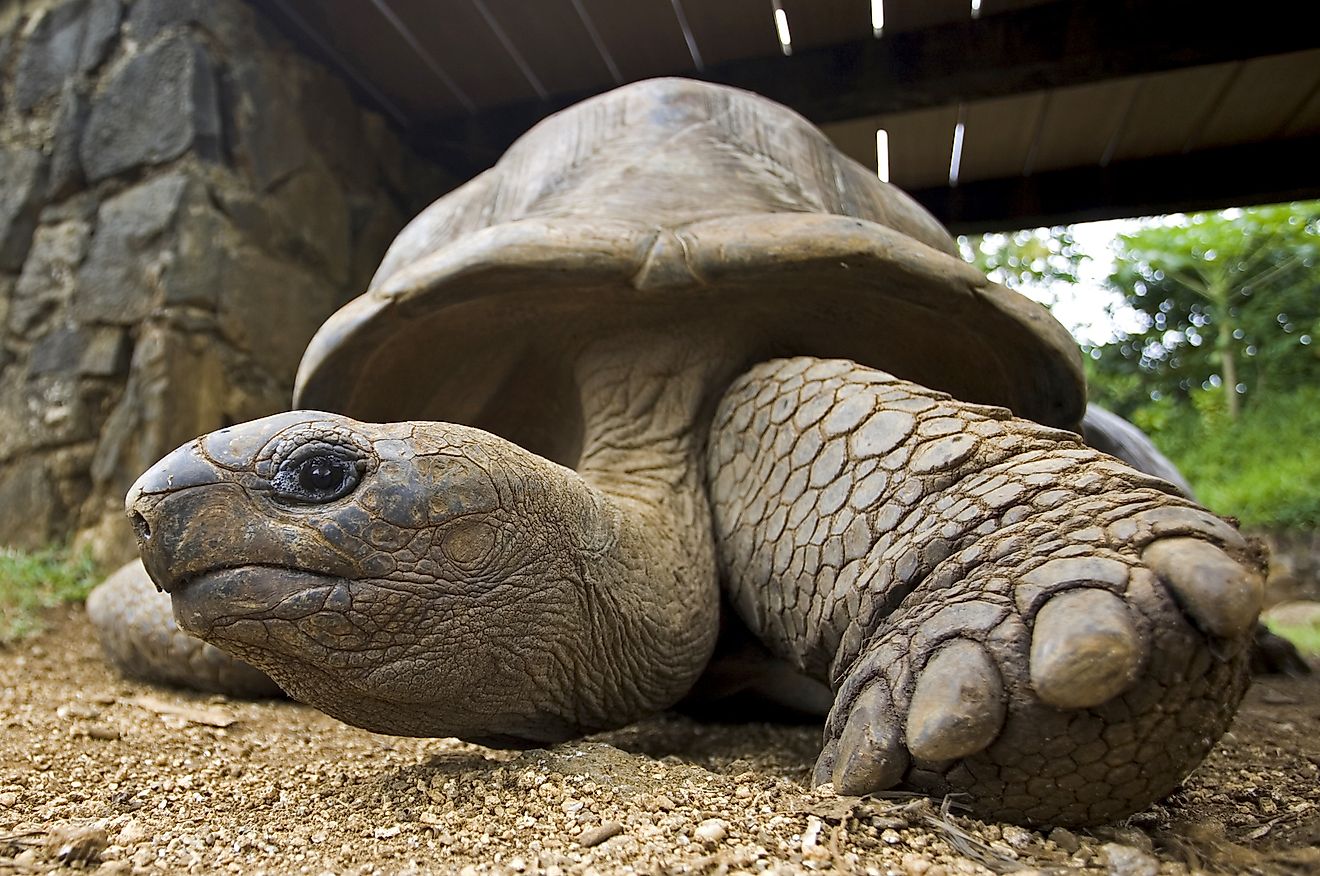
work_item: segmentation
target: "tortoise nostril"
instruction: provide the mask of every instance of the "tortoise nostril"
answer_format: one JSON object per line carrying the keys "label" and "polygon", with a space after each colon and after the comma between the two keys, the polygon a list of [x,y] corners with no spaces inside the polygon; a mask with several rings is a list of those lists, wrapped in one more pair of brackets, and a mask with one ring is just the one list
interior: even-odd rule
{"label": "tortoise nostril", "polygon": [[145,517],[140,513],[135,511],[130,514],[130,521],[138,540],[143,543],[151,538],[151,529],[149,524]]}

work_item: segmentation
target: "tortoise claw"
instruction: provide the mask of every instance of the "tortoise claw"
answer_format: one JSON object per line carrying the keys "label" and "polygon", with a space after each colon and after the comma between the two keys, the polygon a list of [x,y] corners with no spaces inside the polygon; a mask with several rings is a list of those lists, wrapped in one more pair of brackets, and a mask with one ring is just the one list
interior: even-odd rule
{"label": "tortoise claw", "polygon": [[1003,685],[999,670],[994,661],[982,646],[967,639],[955,639],[940,648],[922,670],[913,693],[906,721],[907,747],[913,756],[923,761],[942,761],[965,757],[983,750],[995,739],[1003,725],[1006,710]]}
{"label": "tortoise claw", "polygon": [[1030,675],[1032,687],[1042,701],[1058,708],[1088,708],[1102,704],[1127,689],[1135,681],[1145,650],[1124,601],[1108,591],[1092,588],[1066,591],[1048,600],[1036,615],[1030,649]]}
{"label": "tortoise claw", "polygon": [[[902,742],[899,723],[895,718],[889,691],[883,681],[877,681],[865,689],[854,702],[844,729],[837,742],[828,746],[818,762],[817,778],[832,779],[838,793],[860,795],[892,787],[900,782],[908,766],[909,758]],[[827,774],[821,776],[827,753],[832,763]]]}
{"label": "tortoise claw", "polygon": [[1177,537],[1157,540],[1144,549],[1142,559],[1167,585],[1182,609],[1204,631],[1219,637],[1231,638],[1243,635],[1253,628],[1262,605],[1263,584],[1259,575],[1249,570],[1216,546],[1197,538]]}
{"label": "tortoise claw", "polygon": [[813,772],[813,784],[819,786],[834,781],[835,764],[837,759],[838,739],[827,739],[817,759]]}

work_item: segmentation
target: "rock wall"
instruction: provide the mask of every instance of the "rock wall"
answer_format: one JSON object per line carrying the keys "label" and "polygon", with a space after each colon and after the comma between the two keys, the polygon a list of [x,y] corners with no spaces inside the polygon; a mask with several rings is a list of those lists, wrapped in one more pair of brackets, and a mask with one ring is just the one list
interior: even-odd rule
{"label": "rock wall", "polygon": [[198,433],[286,408],[301,349],[324,318],[364,288],[387,245],[406,219],[453,184],[410,153],[380,117],[357,106],[336,76],[298,53],[240,0],[29,0],[0,6],[0,545],[32,547],[73,539],[110,561],[131,551],[131,537],[122,519],[122,496],[137,474],[165,452]]}

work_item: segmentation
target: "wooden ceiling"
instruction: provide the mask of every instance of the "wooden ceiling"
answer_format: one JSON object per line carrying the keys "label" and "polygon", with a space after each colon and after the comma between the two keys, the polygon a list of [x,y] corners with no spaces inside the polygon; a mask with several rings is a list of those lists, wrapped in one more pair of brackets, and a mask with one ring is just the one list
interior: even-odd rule
{"label": "wooden ceiling", "polygon": [[[1320,3],[1262,0],[1247,6],[1179,0],[982,0],[974,16],[970,0],[883,0],[884,29],[873,32],[871,0],[251,0],[300,45],[340,71],[367,101],[396,122],[419,149],[463,177],[489,166],[516,136],[549,113],[618,84],[658,75],[680,74],[744,87],[785,103],[819,124],[845,153],[876,168],[876,129],[888,132],[890,179],[922,201],[955,230],[986,230],[1320,196]],[[780,44],[774,9],[782,9],[792,37],[788,54]],[[955,130],[961,125],[961,147],[954,161]]]}

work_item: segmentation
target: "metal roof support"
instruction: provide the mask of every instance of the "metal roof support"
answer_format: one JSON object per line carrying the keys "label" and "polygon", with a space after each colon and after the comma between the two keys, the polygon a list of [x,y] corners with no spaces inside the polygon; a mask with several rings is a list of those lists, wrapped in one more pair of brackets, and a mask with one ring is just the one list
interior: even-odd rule
{"label": "metal roof support", "polygon": [[416,37],[389,5],[388,0],[371,0],[372,4],[399,34],[423,63],[450,91],[470,115],[476,112],[476,105],[441,66],[431,54],[420,43]]}
{"label": "metal roof support", "polygon": [[582,5],[581,0],[570,0],[573,7],[616,85],[623,84],[624,80],[618,67],[612,55],[589,14]]}
{"label": "metal roof support", "polygon": [[705,70],[705,66],[697,42],[688,22],[681,0],[671,0],[671,4],[679,24],[690,55],[696,71],[701,72]]}
{"label": "metal roof support", "polygon": [[482,0],[472,0],[473,5],[485,21],[487,25],[509,55],[524,77],[540,99],[548,98],[548,92],[529,64],[511,40]]}

